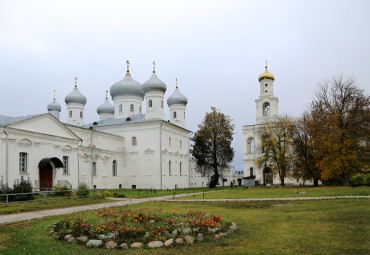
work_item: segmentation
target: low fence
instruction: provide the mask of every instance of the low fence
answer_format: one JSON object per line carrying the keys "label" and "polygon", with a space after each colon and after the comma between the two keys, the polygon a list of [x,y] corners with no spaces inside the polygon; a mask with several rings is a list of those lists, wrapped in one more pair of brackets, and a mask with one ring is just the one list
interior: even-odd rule
{"label": "low fence", "polygon": [[75,198],[73,199],[82,198],[97,196],[101,196],[100,191],[98,190],[83,190],[79,191],[79,190],[74,191],[70,190],[44,190],[42,191],[38,189],[34,189],[34,192],[22,193],[0,194],[0,205],[8,206],[9,204],[18,203],[30,202],[41,201],[53,200],[68,199]]}

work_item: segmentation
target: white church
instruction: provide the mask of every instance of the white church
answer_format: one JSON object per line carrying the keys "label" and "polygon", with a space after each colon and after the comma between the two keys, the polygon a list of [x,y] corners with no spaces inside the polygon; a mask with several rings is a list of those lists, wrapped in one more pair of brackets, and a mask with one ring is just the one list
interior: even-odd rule
{"label": "white church", "polygon": [[[199,174],[196,170],[194,161],[190,160],[189,149],[189,136],[191,132],[186,127],[186,107],[188,100],[180,91],[176,81],[176,89],[167,99],[167,103],[171,120],[165,120],[164,99],[167,88],[166,84],[157,77],[154,63],[153,72],[149,80],[141,84],[132,78],[127,60],[127,71],[124,78],[111,86],[110,93],[114,105],[109,102],[107,94],[105,101],[97,109],[100,120],[89,124],[84,123],[84,110],[88,99],[79,91],[76,77],[74,90],[65,97],[68,117],[67,124],[59,121],[61,106],[55,99],[47,106],[48,113],[29,116],[15,117],[0,115],[0,176],[4,182],[11,186],[17,180],[26,179],[30,181],[35,188],[50,189],[56,185],[76,188],[81,184],[87,184],[88,188],[103,189],[109,188],[168,189],[206,186],[208,178]],[[232,167],[228,172],[230,181],[232,177]],[[142,113],[142,106],[145,101],[146,111]]]}

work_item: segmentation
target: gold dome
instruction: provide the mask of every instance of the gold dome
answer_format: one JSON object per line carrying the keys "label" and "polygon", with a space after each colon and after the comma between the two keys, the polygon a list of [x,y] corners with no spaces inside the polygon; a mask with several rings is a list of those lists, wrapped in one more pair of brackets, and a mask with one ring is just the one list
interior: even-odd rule
{"label": "gold dome", "polygon": [[275,79],[274,75],[268,72],[268,67],[266,62],[265,71],[265,72],[260,75],[258,79],[260,81],[264,79],[268,79],[273,80]]}

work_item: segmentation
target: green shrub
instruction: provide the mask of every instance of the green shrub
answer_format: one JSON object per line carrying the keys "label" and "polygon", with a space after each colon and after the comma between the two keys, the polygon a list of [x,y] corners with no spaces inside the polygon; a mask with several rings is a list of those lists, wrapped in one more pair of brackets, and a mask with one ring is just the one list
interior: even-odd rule
{"label": "green shrub", "polygon": [[20,182],[14,184],[13,187],[13,193],[30,193],[28,194],[15,195],[14,198],[17,201],[23,201],[32,200],[33,198],[33,188],[30,182],[25,180],[21,180]]}
{"label": "green shrub", "polygon": [[127,196],[123,195],[125,194],[120,193],[116,194],[116,197],[120,198],[124,198]]}
{"label": "green shrub", "polygon": [[79,185],[77,193],[77,196],[87,196],[89,195],[89,191],[86,184],[83,184]]}
{"label": "green shrub", "polygon": [[67,187],[68,186],[60,186],[56,185],[55,187],[54,185],[53,191],[51,193],[52,196],[59,196],[70,197],[71,195],[71,193],[72,189]]}
{"label": "green shrub", "polygon": [[367,175],[365,178],[364,184],[368,186],[370,186],[370,175]]}
{"label": "green shrub", "polygon": [[110,197],[111,195],[111,194],[108,190],[104,190],[101,194],[102,197]]}
{"label": "green shrub", "polygon": [[350,184],[352,187],[356,187],[361,186],[365,184],[365,179],[363,174],[357,174],[353,176],[350,179]]}
{"label": "green shrub", "polygon": [[[13,192],[12,188],[11,188],[6,184],[4,184],[3,180],[3,176],[0,180],[0,195],[3,194],[12,194]],[[6,196],[0,196],[0,201],[6,202]],[[11,202],[9,201],[14,201],[14,196],[8,196],[8,201]]]}

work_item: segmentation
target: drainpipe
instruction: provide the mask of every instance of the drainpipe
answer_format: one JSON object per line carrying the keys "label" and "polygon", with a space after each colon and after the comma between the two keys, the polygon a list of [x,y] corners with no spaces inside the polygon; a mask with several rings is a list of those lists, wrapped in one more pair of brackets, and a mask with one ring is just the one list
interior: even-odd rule
{"label": "drainpipe", "polygon": [[[191,185],[190,187],[191,179],[190,174],[191,176],[190,167],[190,140],[189,138],[188,145],[188,149],[189,153],[188,157],[187,161],[188,159],[188,165],[187,163],[188,167],[188,184],[190,189]],[[192,132],[191,132],[190,135],[194,133]]]}
{"label": "drainpipe", "polygon": [[77,184],[78,184],[77,189],[79,188],[80,184],[80,164],[79,160],[80,156],[80,148],[82,147],[82,143],[83,141],[84,140],[80,139],[81,144],[78,146],[78,152],[77,156],[78,166],[77,171],[78,169],[78,174],[77,179],[78,177]]}
{"label": "drainpipe", "polygon": [[5,180],[6,182],[7,187],[8,185],[8,134],[5,129],[5,127],[3,127],[3,132],[5,133],[6,137],[6,175],[5,173],[6,177]]}
{"label": "drainpipe", "polygon": [[93,148],[94,150],[93,145],[93,137],[94,129],[92,126],[90,127],[92,132],[91,133],[91,189],[93,189]]}
{"label": "drainpipe", "polygon": [[163,179],[162,170],[162,126],[163,122],[161,120],[160,133],[160,149],[159,154],[160,152],[160,189],[162,189],[162,177]]}

